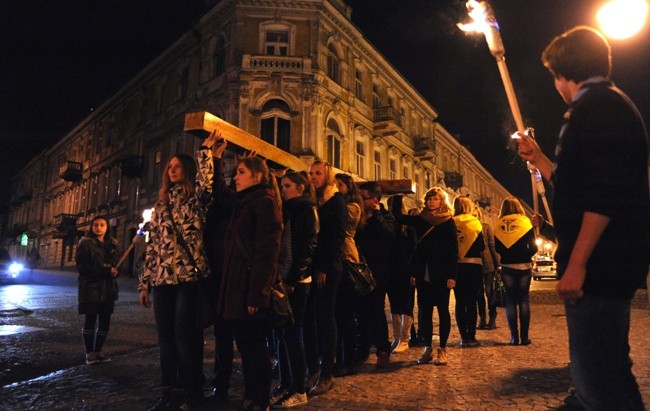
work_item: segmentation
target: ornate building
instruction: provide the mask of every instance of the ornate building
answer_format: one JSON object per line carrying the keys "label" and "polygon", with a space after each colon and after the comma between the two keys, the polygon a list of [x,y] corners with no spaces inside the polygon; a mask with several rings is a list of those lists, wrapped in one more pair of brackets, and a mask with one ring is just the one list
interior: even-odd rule
{"label": "ornate building", "polygon": [[311,163],[315,157],[326,159],[337,168],[364,180],[410,178],[418,188],[412,202],[417,202],[429,187],[444,185],[452,195],[467,194],[487,210],[486,217],[494,216],[494,206],[509,194],[437,120],[438,113],[383,57],[350,20],[352,9],[341,0],[268,1],[264,0],[221,0],[191,29],[56,144],[38,156],[13,178],[9,230],[12,238],[27,233],[28,246],[10,245],[13,256],[23,256],[29,247],[38,247],[45,266],[74,266],[73,248],[95,214],[108,215],[112,232],[126,249],[141,219],[142,210],[153,206],[167,159],[175,152],[193,153],[202,142],[183,132],[184,115],[191,111],[208,111]]}

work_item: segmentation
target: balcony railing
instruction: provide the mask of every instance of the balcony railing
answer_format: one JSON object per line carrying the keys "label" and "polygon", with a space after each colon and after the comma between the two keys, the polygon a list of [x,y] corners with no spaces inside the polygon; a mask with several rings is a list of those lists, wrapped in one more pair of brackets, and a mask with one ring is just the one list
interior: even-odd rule
{"label": "balcony railing", "polygon": [[311,60],[307,58],[299,57],[280,56],[272,55],[244,55],[242,61],[242,68],[246,70],[267,71],[272,72],[295,73],[302,73],[311,71]]}
{"label": "balcony railing", "polygon": [[82,179],[83,163],[79,162],[71,161],[66,161],[66,165],[62,169],[59,176],[63,179],[67,181],[76,182],[80,181]]}
{"label": "balcony railing", "polygon": [[60,214],[55,216],[55,225],[58,230],[64,232],[72,230],[76,231],[78,215],[76,214]]}
{"label": "balcony railing", "polygon": [[385,107],[375,108],[374,111],[374,122],[377,123],[386,122],[393,123],[401,128],[402,124],[402,116],[400,112],[391,106],[383,106]]}
{"label": "balcony railing", "polygon": [[433,158],[435,154],[435,142],[432,137],[424,136],[417,136],[413,138],[414,144],[414,155],[422,160]]}
{"label": "balcony railing", "polygon": [[460,174],[456,172],[445,172],[445,184],[455,190],[456,190],[463,186],[463,176]]}

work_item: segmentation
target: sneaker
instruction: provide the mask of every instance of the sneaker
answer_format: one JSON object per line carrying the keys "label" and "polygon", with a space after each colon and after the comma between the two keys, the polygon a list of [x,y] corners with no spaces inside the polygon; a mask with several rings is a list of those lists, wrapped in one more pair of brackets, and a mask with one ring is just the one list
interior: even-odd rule
{"label": "sneaker", "polygon": [[113,361],[109,358],[110,357],[105,356],[102,352],[96,352],[96,358],[99,363],[109,363]]}
{"label": "sneaker", "polygon": [[279,401],[275,403],[272,403],[271,408],[276,409],[280,409],[291,408],[300,406],[308,404],[308,398],[306,393],[300,393],[294,392],[296,393],[288,393]]}
{"label": "sneaker", "polygon": [[320,378],[317,383],[310,391],[310,395],[314,396],[319,395],[325,394],[334,386],[334,380],[333,376],[328,378]]}
{"label": "sneaker", "polygon": [[100,361],[97,357],[96,353],[92,352],[90,353],[86,353],[86,364],[89,365],[94,365],[100,363]]}
{"label": "sneaker", "polygon": [[276,386],[271,393],[269,401],[270,404],[274,404],[278,402],[284,398],[288,391],[287,389],[281,386]]}

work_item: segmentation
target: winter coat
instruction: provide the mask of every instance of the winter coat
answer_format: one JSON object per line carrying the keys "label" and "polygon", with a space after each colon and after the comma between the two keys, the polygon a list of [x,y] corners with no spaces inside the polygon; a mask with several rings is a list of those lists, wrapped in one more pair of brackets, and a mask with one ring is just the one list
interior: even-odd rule
{"label": "winter coat", "polygon": [[385,210],[382,205],[382,209],[373,211],[372,215],[368,218],[365,225],[357,230],[355,239],[360,250],[372,270],[377,281],[386,286],[392,273],[392,263],[395,257],[396,242],[399,226],[392,214]]}
{"label": "winter coat", "polygon": [[[262,184],[258,184],[237,193],[237,200],[226,233],[224,244],[224,257],[218,302],[218,313],[226,320],[249,320],[265,318],[268,314],[271,287],[276,276],[282,229],[282,218],[280,208],[275,198],[273,191]],[[248,305],[260,309],[255,315],[248,315]]]}
{"label": "winter coat", "polygon": [[107,242],[99,242],[95,236],[91,235],[87,235],[81,239],[76,250],[75,258],[77,269],[79,273],[78,284],[78,291],[79,313],[84,314],[94,310],[90,307],[96,307],[96,303],[110,303],[111,307],[109,312],[112,312],[112,303],[118,299],[118,288],[116,279],[111,275],[111,268],[115,266],[118,260],[117,245],[117,241],[111,237]]}
{"label": "winter coat", "polygon": [[204,148],[197,152],[198,171],[196,178],[196,191],[188,199],[183,196],[180,187],[174,186],[168,192],[171,211],[177,228],[181,233],[196,263],[190,261],[184,248],[177,240],[177,232],[172,223],[168,206],[160,201],[155,204],[150,223],[150,240],[147,246],[144,267],[137,290],[149,289],[150,286],[173,285],[185,282],[197,281],[200,277],[207,277],[209,270],[203,245],[203,228],[205,221],[206,209],[211,199],[212,181],[214,172],[211,149]]}
{"label": "winter coat", "polygon": [[317,238],[319,227],[318,217],[315,205],[309,198],[297,197],[283,202],[283,209],[284,231],[289,230],[291,237],[291,259],[287,275],[285,279],[286,284],[294,286],[300,281],[305,279],[311,276],[313,272],[312,263],[313,255],[316,248]]}
{"label": "winter coat", "polygon": [[341,280],[343,268],[342,259],[342,252],[345,236],[345,227],[347,216],[347,208],[343,195],[336,192],[318,207],[318,215],[320,223],[320,229],[318,237],[317,246],[314,254],[313,263],[315,273],[321,272],[326,274],[327,278],[331,278],[338,283]]}

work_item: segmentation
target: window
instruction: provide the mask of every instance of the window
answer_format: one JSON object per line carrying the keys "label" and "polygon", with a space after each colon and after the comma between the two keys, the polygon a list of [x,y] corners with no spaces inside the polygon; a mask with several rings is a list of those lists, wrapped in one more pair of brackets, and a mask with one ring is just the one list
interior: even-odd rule
{"label": "window", "polygon": [[290,141],[291,132],[290,121],[290,108],[283,100],[273,99],[264,104],[262,108],[262,115],[260,137],[265,141],[285,151],[290,152],[291,148]]}
{"label": "window", "polygon": [[388,99],[388,106],[393,107],[394,107],[394,102],[392,98],[392,97],[389,96]]}
{"label": "window", "polygon": [[380,90],[379,85],[375,84],[374,83],[372,87],[373,97],[373,108],[377,108],[381,107],[381,105]]}
{"label": "window", "polygon": [[275,55],[284,56],[288,55],[289,47],[289,33],[286,31],[273,30],[266,32],[265,41],[265,49],[267,55]]}
{"label": "window", "polygon": [[379,180],[381,177],[381,154],[379,151],[375,151],[374,154],[374,172],[375,180]]}
{"label": "window", "polygon": [[361,100],[363,101],[363,76],[361,71],[357,69],[355,71],[355,89],[356,97]]}
{"label": "window", "polygon": [[213,76],[217,77],[224,72],[225,68],[225,40],[223,36],[219,36],[216,41],[215,48],[212,56]]}
{"label": "window", "polygon": [[427,190],[431,188],[431,173],[428,171],[426,171],[425,176],[425,186]]}
{"label": "window", "polygon": [[407,166],[404,166],[403,169],[403,178],[406,179],[410,178],[409,175],[409,170]]}
{"label": "window", "polygon": [[341,136],[340,129],[337,123],[333,120],[329,120],[327,124],[327,132],[326,145],[327,161],[334,167],[341,168]]}
{"label": "window", "polygon": [[391,180],[395,180],[397,175],[396,170],[396,160],[392,158],[390,159],[389,160],[389,179]]}
{"label": "window", "polygon": [[365,147],[363,143],[361,142],[356,142],[356,164],[357,174],[361,177],[365,177],[365,168],[364,166],[365,162]]}
{"label": "window", "polygon": [[332,80],[339,84],[340,84],[340,71],[338,55],[337,56],[336,50],[331,43],[328,47],[329,53],[327,57],[327,61],[328,75]]}

